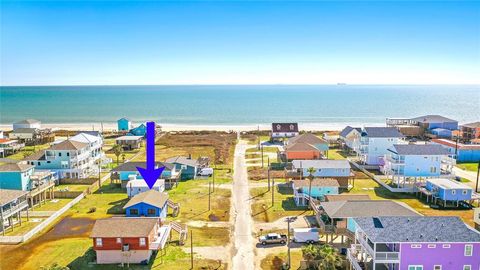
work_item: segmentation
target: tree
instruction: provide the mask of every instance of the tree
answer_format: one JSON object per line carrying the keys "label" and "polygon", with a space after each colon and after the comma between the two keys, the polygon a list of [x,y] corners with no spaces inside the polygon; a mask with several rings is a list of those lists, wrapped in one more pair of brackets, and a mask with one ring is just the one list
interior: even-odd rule
{"label": "tree", "polygon": [[119,163],[119,158],[122,153],[123,153],[123,149],[121,145],[115,144],[117,145],[114,145],[112,149],[113,151],[113,152],[117,158],[117,166]]}
{"label": "tree", "polygon": [[336,249],[329,245],[325,244],[326,245],[311,245],[303,246],[302,249],[303,257],[307,262],[309,269],[322,270],[333,270],[340,269],[343,265],[343,261]]}
{"label": "tree", "polygon": [[315,173],[316,169],[312,167],[311,167],[307,169],[307,171],[309,174],[308,178],[309,182],[309,194],[308,192],[309,200],[309,209],[311,209],[311,197],[312,199],[311,192],[311,185],[314,178],[313,174]]}

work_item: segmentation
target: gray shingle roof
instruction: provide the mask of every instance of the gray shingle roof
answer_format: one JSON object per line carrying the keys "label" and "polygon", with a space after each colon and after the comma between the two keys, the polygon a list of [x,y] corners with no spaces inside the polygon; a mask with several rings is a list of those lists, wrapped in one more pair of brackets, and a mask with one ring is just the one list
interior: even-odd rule
{"label": "gray shingle roof", "polygon": [[311,144],[313,145],[318,144],[324,144],[328,145],[328,142],[323,139],[322,139],[311,133],[304,133],[306,134],[302,134],[289,139],[288,142],[288,144],[297,142],[301,142]]}
{"label": "gray shingle roof", "polygon": [[356,131],[361,132],[361,128],[356,128],[349,126],[345,127],[340,133],[339,136],[344,137],[345,137],[353,130],[358,130]]}
{"label": "gray shingle roof", "polygon": [[27,192],[25,191],[19,190],[1,189],[0,190],[0,206],[2,206],[15,200],[18,198],[23,196],[27,194]]}
{"label": "gray shingle roof", "polygon": [[167,163],[175,163],[195,167],[199,166],[199,164],[198,160],[191,159],[187,157],[181,156],[175,156],[177,157],[173,157],[166,160]]}
{"label": "gray shingle roof", "polygon": [[35,119],[26,119],[15,123],[13,124],[28,124],[39,123],[41,122]]}
{"label": "gray shingle roof", "polygon": [[480,121],[478,122],[476,122],[464,124],[461,126],[472,128],[479,128],[480,126]]}
{"label": "gray shingle roof", "polygon": [[357,201],[343,201],[325,202],[321,202],[320,205],[324,210],[330,218],[364,217],[385,216],[418,216],[419,214],[413,210],[401,204],[394,201],[386,200],[359,200]]}
{"label": "gray shingle roof", "polygon": [[25,133],[32,134],[36,132],[38,130],[35,128],[18,128],[14,130],[13,129],[12,133]]}
{"label": "gray shingle roof", "polygon": [[414,243],[423,242],[427,243],[440,242],[480,242],[480,233],[475,231],[469,227],[458,217],[420,216],[414,217],[379,217],[375,218],[371,217],[353,218],[359,228],[366,232],[367,236],[372,242],[381,243],[385,243],[392,242],[396,243],[403,242],[410,242]]}
{"label": "gray shingle roof", "polygon": [[[338,180],[330,178],[316,178],[312,180],[311,186],[314,187],[338,187],[340,186],[338,182]],[[309,180],[293,180],[293,185],[294,183],[295,188],[305,187],[309,187]]]}
{"label": "gray shingle roof", "polygon": [[8,163],[6,164],[0,165],[0,172],[22,172],[30,169],[34,167],[35,166],[27,164],[19,163]]}
{"label": "gray shingle roof", "polygon": [[152,231],[159,222],[159,218],[150,218],[144,217],[140,218],[126,217],[111,217],[113,218],[102,219],[98,219],[95,223],[91,232],[90,237],[103,237],[107,238],[126,237],[148,237]]}
{"label": "gray shingle roof", "polygon": [[[137,171],[137,167],[140,167],[145,168],[146,164],[146,162],[127,162],[120,165],[113,169],[111,170],[114,171]],[[162,162],[155,162],[156,166],[161,167],[165,166],[167,168],[165,169],[172,170],[174,167],[174,165],[170,163]]]}
{"label": "gray shingle roof", "polygon": [[395,149],[391,149],[389,150],[400,155],[449,155],[449,152],[443,146],[436,144],[396,144],[392,147]]}
{"label": "gray shingle roof", "polygon": [[156,207],[161,208],[163,207],[168,199],[169,198],[168,193],[163,192],[159,192],[153,189],[147,191],[136,195],[132,198],[129,201],[123,208],[124,209],[140,203],[145,203]]}
{"label": "gray shingle roof", "polygon": [[316,169],[321,168],[325,169],[326,168],[344,169],[348,169],[352,168],[348,160],[293,160],[292,163],[293,167],[297,169],[300,168],[311,168],[309,167],[318,168]]}
{"label": "gray shingle roof", "polygon": [[417,117],[415,118],[410,119],[421,123],[432,123],[451,122],[457,122],[456,120],[450,119],[446,117],[439,115],[426,115],[424,116]]}
{"label": "gray shingle roof", "polygon": [[361,135],[365,135],[372,138],[401,138],[405,136],[394,127],[365,127],[364,129],[364,133]]}
{"label": "gray shingle roof", "polygon": [[286,152],[291,151],[320,151],[312,145],[307,143],[299,142],[295,142],[291,144],[288,144],[285,148]]}
{"label": "gray shingle roof", "polygon": [[46,150],[77,150],[82,149],[88,146],[88,144],[72,140],[66,140],[64,141],[53,145]]}

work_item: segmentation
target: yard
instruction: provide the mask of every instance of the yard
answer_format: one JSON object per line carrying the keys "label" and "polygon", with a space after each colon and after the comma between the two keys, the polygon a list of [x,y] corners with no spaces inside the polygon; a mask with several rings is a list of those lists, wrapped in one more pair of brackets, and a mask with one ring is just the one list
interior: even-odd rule
{"label": "yard", "polygon": [[[288,263],[288,255],[286,251],[278,254],[271,254],[269,255],[261,261],[261,269],[264,270],[281,270],[284,263]],[[300,262],[303,258],[302,251],[299,249],[292,249],[290,253],[291,255],[291,269],[299,269],[300,265]],[[285,249],[287,249],[286,246]]]}
{"label": "yard", "polygon": [[474,162],[476,163],[457,163],[456,166],[461,169],[469,171],[477,172],[478,170],[478,162]]}
{"label": "yard", "polygon": [[285,180],[283,179],[279,181],[283,184],[278,184],[274,190],[274,203],[272,206],[272,190],[268,191],[267,187],[253,188],[250,189],[250,193],[252,201],[251,205],[253,220],[260,222],[272,222],[277,220],[280,218],[290,216],[297,216],[308,212],[307,207],[297,207],[293,199],[293,190],[284,184]]}

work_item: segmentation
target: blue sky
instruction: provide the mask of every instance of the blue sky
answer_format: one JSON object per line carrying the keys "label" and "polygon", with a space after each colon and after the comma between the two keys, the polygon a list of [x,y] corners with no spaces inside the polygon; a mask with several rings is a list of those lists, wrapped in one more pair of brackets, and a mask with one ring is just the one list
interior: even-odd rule
{"label": "blue sky", "polygon": [[480,83],[480,1],[371,2],[285,2],[232,2],[201,2],[133,2],[1,1],[1,74],[1,85],[165,84],[325,84],[338,82],[367,84]]}

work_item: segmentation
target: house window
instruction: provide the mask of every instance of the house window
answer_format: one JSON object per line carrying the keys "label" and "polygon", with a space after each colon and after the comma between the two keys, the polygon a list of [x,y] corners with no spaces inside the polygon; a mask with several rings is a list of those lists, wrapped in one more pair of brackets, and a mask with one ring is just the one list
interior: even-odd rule
{"label": "house window", "polygon": [[42,165],[40,164],[42,163],[38,162],[38,166]]}
{"label": "house window", "polygon": [[69,156],[70,156],[70,153],[68,151],[66,155]]}
{"label": "house window", "polygon": [[138,209],[130,209],[130,215],[138,215]]}
{"label": "house window", "polygon": [[423,266],[421,265],[409,265],[408,268],[408,270],[423,270]]}
{"label": "house window", "polygon": [[443,244],[443,246],[441,247],[445,248],[449,248],[452,246],[449,244]]}
{"label": "house window", "polygon": [[434,270],[442,270],[442,266],[440,265],[434,265]]}
{"label": "house window", "polygon": [[418,248],[422,248],[422,245],[420,244],[413,244],[412,243],[411,248],[416,248],[414,249]]}
{"label": "house window", "polygon": [[156,210],[152,208],[151,208],[149,209],[148,210],[148,215],[155,215],[156,214]]}
{"label": "house window", "polygon": [[103,244],[102,242],[102,238],[96,238],[96,246],[100,246],[100,248]]}
{"label": "house window", "polygon": [[456,194],[456,190],[452,190],[452,195],[455,195]]}
{"label": "house window", "polygon": [[464,255],[467,256],[472,256],[473,252],[473,245],[465,245]]}
{"label": "house window", "polygon": [[471,268],[472,270],[471,265],[464,265],[463,268],[463,270],[471,270]]}
{"label": "house window", "polygon": [[139,245],[141,246],[145,246],[146,244],[146,239],[144,238],[139,238]]}
{"label": "house window", "polygon": [[436,248],[436,244],[428,244],[428,248]]}
{"label": "house window", "polygon": [[121,242],[121,238],[116,238],[116,242],[117,244],[121,244],[122,240]]}
{"label": "house window", "polygon": [[465,195],[467,195],[468,191],[469,190],[462,190],[462,194]]}
{"label": "house window", "polygon": [[61,157],[62,155],[61,151],[60,153],[59,151],[58,156]]}
{"label": "house window", "polygon": [[51,163],[51,161],[47,161],[47,163]]}

